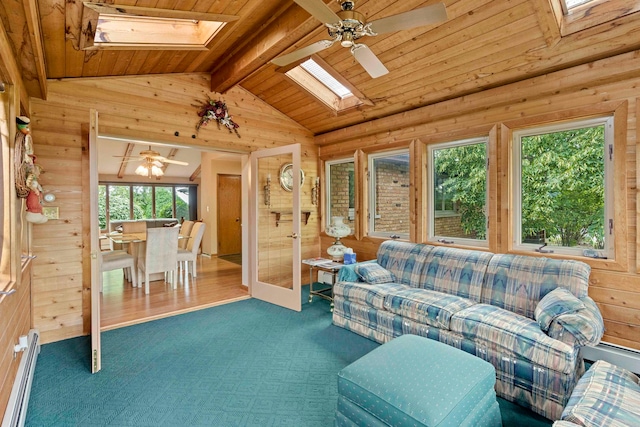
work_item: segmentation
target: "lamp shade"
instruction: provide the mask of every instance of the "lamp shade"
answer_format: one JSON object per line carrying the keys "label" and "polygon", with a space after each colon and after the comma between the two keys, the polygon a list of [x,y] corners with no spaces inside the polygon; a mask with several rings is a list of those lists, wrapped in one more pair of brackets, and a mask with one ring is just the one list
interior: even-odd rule
{"label": "lamp shade", "polygon": [[326,234],[332,237],[339,238],[345,237],[351,234],[351,229],[348,225],[344,223],[344,217],[337,216],[332,217],[332,222],[330,226],[326,230]]}

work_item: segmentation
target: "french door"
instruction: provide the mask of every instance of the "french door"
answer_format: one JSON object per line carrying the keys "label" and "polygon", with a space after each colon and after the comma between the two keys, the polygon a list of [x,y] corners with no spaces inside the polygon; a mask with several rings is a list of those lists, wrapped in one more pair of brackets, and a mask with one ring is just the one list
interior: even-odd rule
{"label": "french door", "polygon": [[[251,189],[250,220],[252,224],[250,236],[250,252],[251,264],[250,287],[252,297],[285,307],[297,311],[301,311],[301,276],[300,207],[299,192],[303,175],[300,170],[300,144],[256,151],[251,154]],[[292,175],[301,179],[291,179]]]}

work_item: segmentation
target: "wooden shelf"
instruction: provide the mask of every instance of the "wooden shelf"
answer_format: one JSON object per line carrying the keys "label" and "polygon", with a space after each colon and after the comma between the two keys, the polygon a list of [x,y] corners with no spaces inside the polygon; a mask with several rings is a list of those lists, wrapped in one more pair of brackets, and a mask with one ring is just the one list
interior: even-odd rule
{"label": "wooden shelf", "polygon": [[[281,219],[283,215],[284,216],[288,215],[292,215],[292,211],[271,211],[271,213],[275,215],[276,223],[276,227],[278,227],[281,222],[292,222],[292,219]],[[304,225],[307,225],[309,217],[310,217],[311,213],[311,211],[301,211],[301,215],[302,215],[301,219],[304,223]]]}

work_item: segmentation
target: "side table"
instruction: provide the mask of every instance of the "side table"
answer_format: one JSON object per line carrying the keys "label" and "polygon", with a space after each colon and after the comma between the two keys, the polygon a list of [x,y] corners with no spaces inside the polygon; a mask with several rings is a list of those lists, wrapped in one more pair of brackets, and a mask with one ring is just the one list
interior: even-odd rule
{"label": "side table", "polygon": [[[309,284],[310,288],[309,297],[309,303],[313,303],[313,297],[316,296],[330,301],[330,311],[333,312],[334,305],[333,298],[333,285],[335,282],[338,273],[343,266],[343,264],[327,260],[324,262],[319,262],[313,259],[311,260],[303,260],[302,263],[309,265],[309,271],[310,279]],[[332,284],[322,284],[324,285],[328,285],[319,289],[314,289],[314,271],[324,271],[330,273],[332,278]]]}

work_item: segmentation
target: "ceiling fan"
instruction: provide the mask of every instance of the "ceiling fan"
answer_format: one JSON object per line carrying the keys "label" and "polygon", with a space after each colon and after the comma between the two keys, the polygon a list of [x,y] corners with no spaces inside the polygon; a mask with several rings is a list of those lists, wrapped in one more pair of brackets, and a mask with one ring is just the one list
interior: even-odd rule
{"label": "ceiling fan", "polygon": [[123,157],[123,162],[134,161],[140,161],[142,162],[135,171],[136,174],[144,176],[161,176],[164,174],[163,167],[167,164],[173,164],[187,166],[187,162],[169,159],[165,157],[161,156],[159,152],[152,150],[150,146],[148,150],[142,150],[138,156],[113,156],[116,157]]}
{"label": "ceiling fan", "polygon": [[389,73],[387,69],[367,45],[355,42],[363,36],[373,36],[446,21],[447,15],[444,3],[440,3],[375,20],[367,23],[363,14],[354,10],[355,2],[350,0],[337,0],[341,5],[342,10],[336,13],[332,10],[321,0],[293,0],[299,5],[327,26],[330,40],[322,40],[288,54],[276,58],[271,61],[275,65],[284,66],[321,51],[330,47],[336,42],[340,42],[341,46],[350,48],[352,54],[373,79]]}

